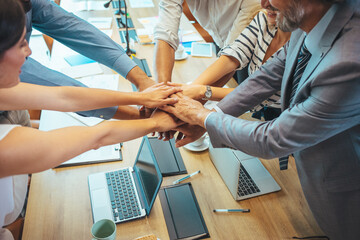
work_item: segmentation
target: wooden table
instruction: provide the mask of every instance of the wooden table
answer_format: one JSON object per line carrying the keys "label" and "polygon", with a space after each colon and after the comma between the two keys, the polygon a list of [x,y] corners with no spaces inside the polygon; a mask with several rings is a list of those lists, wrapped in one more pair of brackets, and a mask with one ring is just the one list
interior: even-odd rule
{"label": "wooden table", "polygon": [[[309,209],[302,192],[295,167],[294,160],[290,158],[288,171],[280,171],[277,160],[262,160],[263,163],[281,187],[282,191],[238,202],[234,200],[209,158],[208,151],[200,152],[191,152],[181,147],[180,151],[189,174],[200,169],[201,173],[186,181],[191,181],[204,218],[212,239],[261,239],[289,239],[293,236],[306,236],[322,234]],[[57,239],[72,240],[91,239],[90,229],[93,223],[87,182],[87,178],[89,174],[133,165],[141,139],[137,139],[124,143],[123,162],[97,164],[82,166],[52,169],[39,173],[33,174],[30,188],[23,236],[24,240],[43,240]],[[169,238],[159,198],[157,197],[150,215],[138,220],[117,224],[117,239],[131,239],[152,233],[162,240]],[[187,60],[176,62],[173,74],[173,82],[186,82],[194,80],[203,70],[213,62],[215,58],[197,58],[189,56]],[[147,58],[150,69],[152,70],[153,45],[136,45],[137,58]],[[134,19],[138,17],[157,16],[157,8],[152,9],[141,9],[141,15],[138,9],[129,9],[135,25],[140,24]],[[214,208],[251,208],[251,213],[213,213]],[[164,177],[163,186],[171,185],[173,181],[182,176]],[[121,78],[122,84],[130,89],[129,83]],[[119,42],[118,34],[114,34],[115,40]],[[158,1],[154,1],[156,6]],[[109,10],[108,14],[112,14]]]}

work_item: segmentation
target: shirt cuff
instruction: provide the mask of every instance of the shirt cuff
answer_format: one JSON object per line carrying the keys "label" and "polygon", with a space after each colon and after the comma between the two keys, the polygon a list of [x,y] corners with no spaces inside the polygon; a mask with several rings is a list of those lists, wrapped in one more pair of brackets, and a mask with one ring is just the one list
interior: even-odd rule
{"label": "shirt cuff", "polygon": [[211,114],[215,113],[214,112],[210,112],[206,117],[204,121],[204,125],[206,129],[206,124],[207,120]]}
{"label": "shirt cuff", "polygon": [[223,111],[216,105],[212,108],[216,111],[214,112],[210,112],[206,117],[204,121],[204,125],[206,129],[206,127],[207,120],[210,116],[210,115],[216,112],[218,113],[222,113],[223,115]]}
{"label": "shirt cuff", "polygon": [[131,60],[130,57],[127,56],[126,53],[124,53],[117,59],[112,68],[113,69],[123,76],[125,78],[126,78],[129,72],[136,66],[137,66],[136,63]]}
{"label": "shirt cuff", "polygon": [[213,107],[216,112],[224,114],[224,112],[216,105]]}

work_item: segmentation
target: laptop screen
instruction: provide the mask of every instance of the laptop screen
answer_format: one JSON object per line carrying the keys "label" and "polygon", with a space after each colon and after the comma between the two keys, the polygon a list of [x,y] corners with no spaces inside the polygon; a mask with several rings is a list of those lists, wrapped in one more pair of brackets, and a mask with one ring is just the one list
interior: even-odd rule
{"label": "laptop screen", "polygon": [[149,141],[147,137],[144,137],[139,150],[136,162],[134,168],[138,176],[142,186],[144,197],[146,201],[146,211],[149,213],[152,205],[156,197],[159,188],[160,188],[162,180],[162,176],[160,171],[153,153],[151,149]]}

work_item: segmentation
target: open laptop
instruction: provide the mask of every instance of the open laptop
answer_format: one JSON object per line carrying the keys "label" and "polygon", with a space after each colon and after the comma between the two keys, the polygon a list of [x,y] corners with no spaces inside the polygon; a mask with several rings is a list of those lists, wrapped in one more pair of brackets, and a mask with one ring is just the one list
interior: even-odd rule
{"label": "open laptop", "polygon": [[154,202],[162,182],[162,175],[150,145],[148,138],[145,136],[142,141],[133,167],[129,167],[101,173],[92,174],[88,176],[88,181],[93,217],[93,221],[95,222],[101,219],[111,219],[118,223],[143,217],[149,214]]}
{"label": "open laptop", "polygon": [[258,158],[248,155],[240,151],[227,148],[214,148],[210,142],[209,151],[210,157],[213,163],[235,200],[241,200],[281,190],[280,187],[263,165]]}

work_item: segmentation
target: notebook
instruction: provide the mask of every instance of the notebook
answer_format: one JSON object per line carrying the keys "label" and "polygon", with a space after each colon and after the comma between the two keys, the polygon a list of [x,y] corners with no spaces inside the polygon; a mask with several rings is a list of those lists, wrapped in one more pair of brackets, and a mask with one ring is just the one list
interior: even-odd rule
{"label": "notebook", "polygon": [[167,186],[160,189],[159,196],[165,219],[169,235],[170,240],[185,240],[209,238],[210,236],[203,217],[193,189],[191,183],[186,183],[184,184]]}
{"label": "notebook", "polygon": [[240,151],[227,148],[214,148],[210,142],[209,151],[210,158],[235,200],[241,200],[281,190],[280,187],[263,165],[259,159],[244,153]]}
{"label": "notebook", "polygon": [[116,223],[123,222],[143,217],[149,215],[154,202],[162,182],[162,175],[159,168],[147,137],[145,136],[142,141],[133,167],[129,167],[106,172],[95,173],[88,176],[88,181],[92,212],[94,222],[103,219],[112,219]]}

